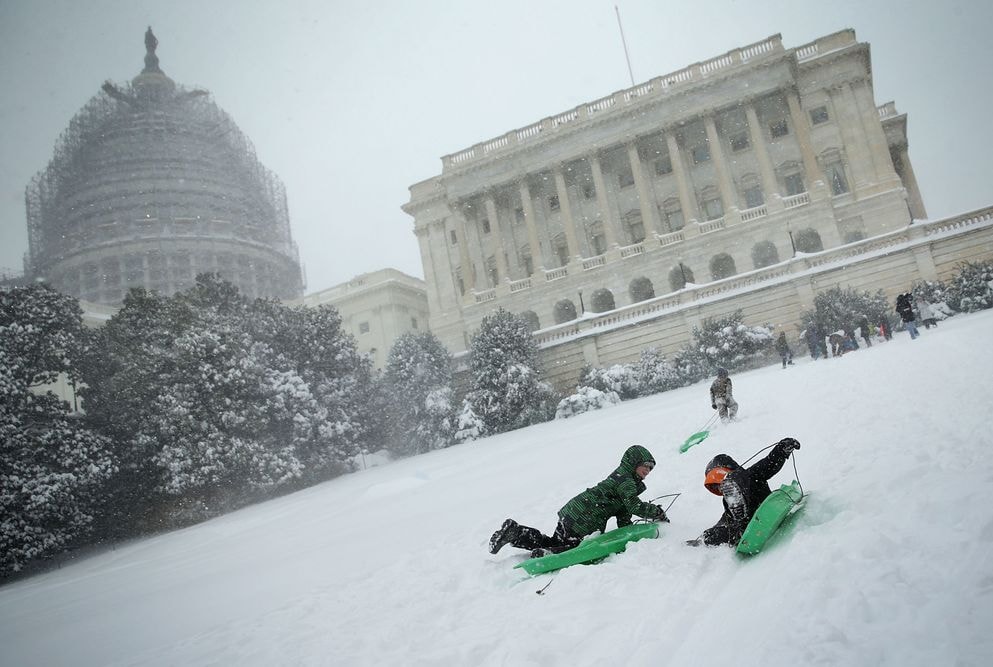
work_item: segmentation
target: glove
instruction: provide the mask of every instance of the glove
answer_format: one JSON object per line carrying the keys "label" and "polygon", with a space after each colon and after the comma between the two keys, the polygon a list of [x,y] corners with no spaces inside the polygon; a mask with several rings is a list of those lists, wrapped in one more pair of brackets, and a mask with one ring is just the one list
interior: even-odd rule
{"label": "glove", "polygon": [[789,437],[780,440],[777,444],[784,452],[788,454],[792,452],[793,450],[800,449],[800,443],[796,439]]}
{"label": "glove", "polygon": [[717,407],[716,403],[712,403],[712,409],[717,409]]}
{"label": "glove", "polygon": [[655,505],[659,512],[658,516],[655,519],[656,521],[669,523],[669,520],[663,508],[659,505]]}
{"label": "glove", "polygon": [[704,543],[703,542],[702,538],[696,538],[691,540],[687,540],[685,543],[686,545],[695,547],[700,546]]}

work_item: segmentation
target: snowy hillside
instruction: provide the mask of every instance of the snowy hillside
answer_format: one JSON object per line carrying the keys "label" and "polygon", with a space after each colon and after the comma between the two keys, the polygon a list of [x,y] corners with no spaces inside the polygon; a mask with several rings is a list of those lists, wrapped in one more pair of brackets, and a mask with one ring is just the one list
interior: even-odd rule
{"label": "snowy hillside", "polygon": [[[993,440],[988,422],[993,391],[993,312],[953,318],[912,341],[906,333],[844,357],[732,375],[742,418],[681,456],[677,446],[710,416],[706,383],[364,471],[179,532],[148,539],[0,588],[0,664],[5,665],[632,665],[986,665],[993,645]],[[487,553],[486,540],[507,516],[551,532],[559,506],[609,473],[631,443],[645,444],[658,460],[643,498],[682,491],[659,540],[644,540],[597,566],[578,566],[559,573],[543,596],[534,594],[551,575],[528,579],[512,568],[524,555],[508,546],[495,557]],[[742,460],[787,434],[803,442],[794,462],[810,498],[794,529],[772,549],[747,562],[726,548],[693,548],[683,545],[719,518],[722,503],[702,487],[703,464],[721,450]],[[790,461],[773,483],[789,481],[794,475]]]}

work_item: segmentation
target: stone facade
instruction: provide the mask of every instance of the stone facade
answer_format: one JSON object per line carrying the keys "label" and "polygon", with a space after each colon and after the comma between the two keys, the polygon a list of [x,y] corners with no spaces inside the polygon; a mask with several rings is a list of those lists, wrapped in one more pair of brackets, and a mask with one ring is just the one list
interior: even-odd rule
{"label": "stone facade", "polygon": [[369,356],[375,368],[382,369],[395,340],[402,334],[409,331],[428,331],[428,306],[424,281],[390,268],[360,275],[345,283],[305,296],[302,301],[305,306],[334,305],[341,315],[343,329],[354,336],[358,351]]}
{"label": "stone facade", "polygon": [[878,107],[873,97],[869,49],[848,29],[797,48],[785,49],[779,35],[616,93],[442,158],[442,174],[412,186],[404,211],[413,216],[427,285],[431,329],[454,354],[463,351],[485,315],[498,307],[526,315],[539,332],[558,330],[591,314],[626,309],[750,272],[788,263],[793,257],[829,250],[906,228],[912,219],[926,216],[907,151],[906,118],[890,103]]}

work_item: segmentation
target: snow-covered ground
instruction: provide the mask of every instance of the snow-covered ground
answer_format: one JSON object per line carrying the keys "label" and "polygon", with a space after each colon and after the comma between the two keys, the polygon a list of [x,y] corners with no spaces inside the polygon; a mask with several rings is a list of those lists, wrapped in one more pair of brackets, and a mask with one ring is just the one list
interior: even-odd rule
{"label": "snow-covered ground", "polygon": [[[742,417],[683,455],[677,446],[710,416],[706,383],[361,472],[188,529],[140,541],[0,588],[0,665],[606,665],[987,665],[993,648],[993,446],[989,423],[993,390],[993,312],[953,318],[912,341],[906,333],[844,357],[732,375]],[[543,595],[535,594],[553,575],[527,579],[512,567],[524,554],[509,547],[491,557],[485,543],[506,516],[551,531],[560,505],[610,472],[632,442],[649,446],[658,461],[643,498],[681,491],[660,540],[644,540],[599,565],[563,569]],[[803,442],[794,462],[810,499],[792,530],[761,556],[744,562],[727,548],[692,548],[682,544],[719,518],[722,503],[702,487],[703,466],[716,452],[729,452],[740,461],[787,434]],[[790,461],[774,483],[794,478]]]}

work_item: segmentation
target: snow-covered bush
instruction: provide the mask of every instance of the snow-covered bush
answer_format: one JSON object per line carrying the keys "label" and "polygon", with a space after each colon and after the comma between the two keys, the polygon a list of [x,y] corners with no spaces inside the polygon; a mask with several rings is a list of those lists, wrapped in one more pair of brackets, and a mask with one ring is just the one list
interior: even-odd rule
{"label": "snow-covered bush", "polygon": [[581,372],[578,383],[579,387],[589,387],[607,394],[612,393],[617,394],[621,400],[627,400],[638,397],[641,393],[640,377],[636,368],[625,364],[616,364],[605,369],[591,366],[586,366]]}
{"label": "snow-covered bush", "polygon": [[483,420],[486,435],[496,434],[551,419],[553,415],[554,395],[551,387],[540,379],[538,351],[527,322],[524,318],[501,309],[484,317],[479,330],[472,340],[469,353],[470,389],[466,397],[473,413]]}
{"label": "snow-covered bush", "polygon": [[601,409],[621,402],[620,397],[614,392],[604,392],[589,386],[579,386],[575,393],[561,400],[557,405],[555,419],[565,419],[588,411]]}
{"label": "snow-covered bush", "polygon": [[87,345],[77,301],[40,285],[0,290],[0,578],[20,570],[31,561],[57,553],[87,537],[106,494],[106,482],[117,469],[109,440],[87,428],[78,416],[70,414],[68,405],[43,387],[64,373],[71,381],[77,379],[77,358]]}
{"label": "snow-covered bush", "polygon": [[947,303],[953,310],[961,312],[975,312],[993,307],[993,260],[983,262],[966,262],[958,267],[959,272],[949,283],[947,294]]}
{"label": "snow-covered bush", "polygon": [[459,443],[472,441],[482,437],[485,434],[486,426],[484,422],[474,411],[470,402],[465,400],[457,417],[455,423],[454,442]]}
{"label": "snow-covered bush", "polygon": [[844,289],[836,287],[818,293],[815,297],[814,309],[801,313],[802,328],[806,330],[811,327],[820,335],[827,335],[834,331],[856,332],[864,320],[870,325],[875,326],[884,321],[891,327],[896,321],[891,313],[894,308],[887,300],[883,292],[879,290],[874,294],[866,290],[859,291],[849,287]]}

